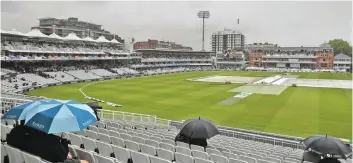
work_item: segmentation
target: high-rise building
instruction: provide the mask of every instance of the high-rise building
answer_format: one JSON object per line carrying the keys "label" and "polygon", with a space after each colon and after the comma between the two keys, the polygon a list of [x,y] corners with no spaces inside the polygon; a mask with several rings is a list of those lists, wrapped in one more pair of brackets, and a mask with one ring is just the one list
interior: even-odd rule
{"label": "high-rise building", "polygon": [[240,32],[234,30],[228,29],[224,29],[223,31],[219,31],[212,34],[211,43],[211,47],[213,52],[223,52],[237,50],[242,50],[244,49],[245,41],[245,36]]}
{"label": "high-rise building", "polygon": [[102,25],[100,25],[83,21],[79,21],[78,18],[74,18],[72,17],[67,19],[47,18],[40,18],[39,21],[39,26],[33,27],[32,28],[36,28],[40,29],[41,32],[47,35],[49,35],[55,32],[58,36],[64,37],[68,35],[70,33],[75,33],[78,37],[83,38],[88,36],[94,39],[96,39],[100,36],[104,36],[106,39],[111,40],[114,38],[123,44],[124,40],[116,34],[113,34],[106,30],[102,29]]}

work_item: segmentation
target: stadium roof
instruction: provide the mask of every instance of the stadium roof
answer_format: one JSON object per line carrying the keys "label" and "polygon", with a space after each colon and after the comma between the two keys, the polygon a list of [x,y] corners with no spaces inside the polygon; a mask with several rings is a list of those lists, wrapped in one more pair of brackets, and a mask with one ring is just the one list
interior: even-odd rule
{"label": "stadium roof", "polygon": [[351,59],[351,57],[342,53],[341,53],[337,55],[333,58],[338,59]]}
{"label": "stadium roof", "polygon": [[112,43],[120,44],[122,43],[118,42],[115,38],[110,41]]}
{"label": "stadium roof", "polygon": [[39,29],[34,29],[32,30],[26,34],[25,35],[25,36],[30,37],[46,38],[48,38],[48,36],[40,32]]}
{"label": "stadium roof", "polygon": [[63,38],[59,36],[55,33],[53,33],[47,37],[50,37],[48,38],[59,39],[63,39]]}
{"label": "stadium roof", "polygon": [[6,31],[1,29],[1,33],[9,33]]}
{"label": "stadium roof", "polygon": [[95,41],[103,43],[112,43],[103,36],[101,36]]}
{"label": "stadium roof", "polygon": [[8,34],[23,36],[26,36],[24,34],[18,31],[15,30],[17,29],[13,29],[10,31],[5,32]]}
{"label": "stadium roof", "polygon": [[92,39],[92,38],[88,36],[86,37],[82,40],[87,41],[96,42],[96,40]]}
{"label": "stadium roof", "polygon": [[69,35],[63,38],[66,40],[69,40],[82,41],[82,39],[78,37],[75,33],[69,33]]}

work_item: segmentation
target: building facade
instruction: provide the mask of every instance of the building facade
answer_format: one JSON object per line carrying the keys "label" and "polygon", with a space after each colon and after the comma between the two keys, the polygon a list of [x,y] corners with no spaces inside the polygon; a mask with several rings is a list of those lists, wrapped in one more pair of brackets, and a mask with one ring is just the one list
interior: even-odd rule
{"label": "building facade", "polygon": [[74,18],[72,17],[67,19],[47,18],[43,18],[39,19],[39,26],[33,27],[32,28],[36,28],[40,29],[41,32],[47,35],[49,35],[55,32],[58,36],[64,37],[68,35],[70,33],[75,33],[78,37],[83,38],[87,37],[88,36],[94,39],[97,39],[98,37],[103,35],[106,39],[111,40],[114,38],[123,44],[124,40],[116,34],[113,34],[106,30],[102,29],[102,25],[100,25],[83,21],[79,21],[78,18]]}
{"label": "building facade", "polygon": [[134,50],[143,49],[159,49],[164,50],[184,50],[189,51],[194,50],[190,47],[184,46],[181,44],[177,44],[174,42],[165,41],[161,41],[149,39],[146,41],[135,42],[133,46]]}
{"label": "building facade", "polygon": [[231,50],[242,50],[244,49],[245,41],[245,36],[241,33],[237,31],[229,29],[224,29],[223,31],[219,31],[212,34],[211,43],[211,48],[213,52],[225,52]]}
{"label": "building facade", "polygon": [[333,69],[334,63],[334,58],[333,49],[329,46],[323,46],[319,47],[269,47],[251,48],[249,55],[249,66],[253,67],[276,68],[280,68],[303,69]]}
{"label": "building facade", "polygon": [[352,70],[352,59],[351,57],[341,53],[337,55],[334,58],[334,64],[333,68],[336,70],[343,70],[351,72]]}

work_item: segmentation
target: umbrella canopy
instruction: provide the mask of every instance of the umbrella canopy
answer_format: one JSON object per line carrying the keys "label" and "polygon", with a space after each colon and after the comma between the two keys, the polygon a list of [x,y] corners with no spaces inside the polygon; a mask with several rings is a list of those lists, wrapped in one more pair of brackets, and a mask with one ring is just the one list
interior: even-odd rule
{"label": "umbrella canopy", "polygon": [[329,136],[315,135],[317,136],[312,136],[307,138],[303,140],[303,143],[305,147],[305,149],[318,155],[324,158],[335,158],[339,159],[340,158],[345,159],[349,158],[352,154],[352,149],[346,145],[339,139],[334,137]]}
{"label": "umbrella canopy", "polygon": [[89,105],[79,103],[71,100],[72,101],[58,101],[61,103],[55,103],[43,104],[39,105],[27,113],[25,119],[25,125],[42,131],[46,133],[55,133],[75,131],[80,131],[86,128],[97,121],[96,115],[94,113],[93,109],[88,106]]}
{"label": "umbrella canopy", "polygon": [[32,30],[26,34],[25,35],[25,36],[30,37],[44,38],[48,38],[48,36],[39,31],[41,30],[38,29],[34,29]]}
{"label": "umbrella canopy", "polygon": [[30,110],[36,107],[41,104],[48,104],[53,103],[51,104],[58,103],[60,102],[53,100],[42,100],[40,101],[34,101],[23,104],[16,106],[11,109],[6,113],[5,114],[2,118],[3,119],[23,120],[25,120],[26,113]]}
{"label": "umbrella canopy", "polygon": [[218,128],[210,121],[206,119],[197,118],[199,119],[191,119],[184,122],[184,124],[183,124],[179,134],[180,135],[187,137],[191,139],[207,139],[219,134]]}

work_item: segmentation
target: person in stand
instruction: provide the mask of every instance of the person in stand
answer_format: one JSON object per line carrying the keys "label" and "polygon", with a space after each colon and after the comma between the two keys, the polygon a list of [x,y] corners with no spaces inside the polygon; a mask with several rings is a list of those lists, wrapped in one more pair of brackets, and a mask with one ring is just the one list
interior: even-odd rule
{"label": "person in stand", "polygon": [[43,132],[24,125],[24,121],[21,121],[20,125],[18,125],[10,131],[10,132],[7,136],[7,144],[17,148],[21,150],[32,154],[40,157],[45,160],[55,163],[89,163],[88,161],[82,160],[72,159],[72,157],[68,150],[68,144],[66,140],[61,141],[61,138],[55,135],[49,134]]}

